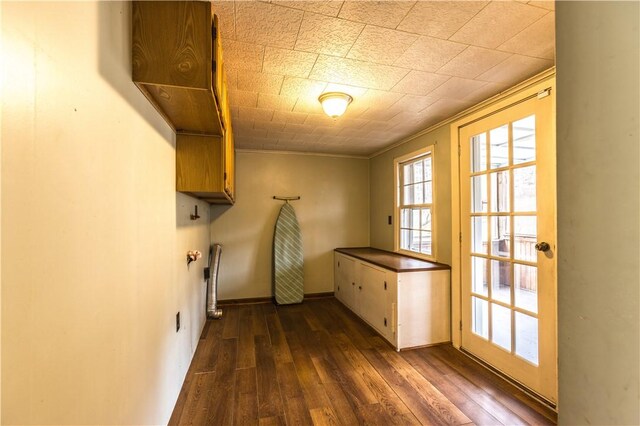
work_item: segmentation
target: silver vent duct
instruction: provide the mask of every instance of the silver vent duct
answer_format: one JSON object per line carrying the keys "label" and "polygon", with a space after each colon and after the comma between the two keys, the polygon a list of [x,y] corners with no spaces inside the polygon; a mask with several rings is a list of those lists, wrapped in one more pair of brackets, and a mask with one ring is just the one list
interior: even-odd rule
{"label": "silver vent duct", "polygon": [[217,307],[217,294],[218,276],[220,259],[222,247],[220,244],[213,244],[210,248],[208,262],[208,266],[205,270],[205,278],[207,281],[207,317],[214,319],[222,319],[222,310]]}

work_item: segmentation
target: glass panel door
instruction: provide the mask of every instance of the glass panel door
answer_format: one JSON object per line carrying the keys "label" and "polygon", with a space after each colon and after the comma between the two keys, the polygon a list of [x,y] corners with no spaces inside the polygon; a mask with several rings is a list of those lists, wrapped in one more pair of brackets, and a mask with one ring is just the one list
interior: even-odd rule
{"label": "glass panel door", "polygon": [[541,99],[533,98],[462,128],[460,135],[461,152],[460,161],[462,240],[462,347],[554,403],[557,393],[556,341],[555,204],[555,142],[553,133],[552,96]]}

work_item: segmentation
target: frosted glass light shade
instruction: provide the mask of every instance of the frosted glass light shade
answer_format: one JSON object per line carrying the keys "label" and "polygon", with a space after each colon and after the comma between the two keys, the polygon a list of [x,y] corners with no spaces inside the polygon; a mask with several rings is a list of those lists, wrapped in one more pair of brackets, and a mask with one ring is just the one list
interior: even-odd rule
{"label": "frosted glass light shade", "polygon": [[320,95],[318,99],[322,106],[324,111],[329,117],[336,118],[344,114],[346,110],[348,105],[352,102],[353,98],[349,95],[344,93],[334,92],[328,92]]}

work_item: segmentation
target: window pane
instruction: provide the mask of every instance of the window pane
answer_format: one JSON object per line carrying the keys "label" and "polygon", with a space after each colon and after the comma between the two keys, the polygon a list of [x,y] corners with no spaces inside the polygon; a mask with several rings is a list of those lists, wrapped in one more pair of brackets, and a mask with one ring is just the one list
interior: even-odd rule
{"label": "window pane", "polygon": [[488,296],[487,271],[486,264],[487,266],[487,260],[483,258],[473,256],[471,257],[472,271],[472,292],[486,296]]}
{"label": "window pane", "polygon": [[472,296],[472,331],[476,334],[488,340],[488,302],[484,300]]}
{"label": "window pane", "polygon": [[404,208],[402,209],[401,210],[401,221],[400,226],[403,228],[411,228],[411,220],[412,216],[411,213],[411,209],[408,209]]}
{"label": "window pane", "polygon": [[413,230],[409,230],[409,250],[417,252],[419,252],[420,244],[420,231]]}
{"label": "window pane", "polygon": [[509,164],[508,157],[508,125],[504,125],[490,131],[490,167],[492,169],[506,166]]}
{"label": "window pane", "polygon": [[424,159],[424,180],[427,181],[431,181],[432,179],[432,160],[430,156]]}
{"label": "window pane", "polygon": [[505,349],[511,353],[511,310],[502,306],[491,303],[492,311],[492,342]]}
{"label": "window pane", "polygon": [[536,156],[535,137],[535,115],[533,115],[512,123],[513,135],[513,160],[514,164],[517,164],[525,162],[534,161]]}
{"label": "window pane", "polygon": [[486,183],[487,175],[479,175],[471,178],[471,212],[487,212],[487,190]]}
{"label": "window pane", "polygon": [[492,236],[491,243],[491,253],[493,256],[506,257],[510,257],[510,218],[507,216],[492,216],[491,221]]}
{"label": "window pane", "polygon": [[417,183],[413,185],[414,197],[414,203],[416,204],[420,204],[424,203],[424,183],[420,182],[422,183]]}
{"label": "window pane", "polygon": [[431,254],[431,232],[427,231],[422,231],[421,234],[421,239],[420,252],[426,254]]}
{"label": "window pane", "polygon": [[423,162],[422,160],[413,163],[413,182],[422,182],[423,180]]}
{"label": "window pane", "polygon": [[402,229],[400,235],[401,235],[401,239],[400,244],[401,248],[405,250],[409,250],[410,248],[410,231],[408,230]]}
{"label": "window pane", "polygon": [[515,264],[514,267],[515,294],[515,305],[520,308],[536,313],[538,312],[537,272],[537,267],[525,265]]}
{"label": "window pane", "polygon": [[471,249],[475,253],[487,254],[487,246],[488,242],[487,237],[488,234],[487,219],[486,215],[481,217],[472,217],[471,220],[472,245]]}
{"label": "window pane", "polygon": [[509,212],[510,204],[509,171],[505,169],[505,171],[490,173],[491,189],[491,198],[492,196],[491,209],[492,212]]}
{"label": "window pane", "polygon": [[514,259],[536,262],[537,260],[537,252],[535,249],[535,245],[537,241],[537,218],[534,216],[514,216]]}
{"label": "window pane", "polygon": [[406,185],[408,186],[404,186],[403,203],[404,205],[414,204],[414,196],[413,185]]}
{"label": "window pane", "polygon": [[514,182],[514,211],[520,212],[536,210],[536,166],[528,166],[530,167],[517,168],[513,170]]}
{"label": "window pane", "polygon": [[423,230],[431,230],[431,214],[430,209],[422,209],[421,212],[421,219],[420,228]]}
{"label": "window pane", "polygon": [[432,204],[433,195],[432,182],[432,168],[433,162],[430,155],[423,155],[399,166],[402,173],[401,196],[399,227],[400,248],[418,253],[432,254],[432,220],[430,204]]}
{"label": "window pane", "polygon": [[411,163],[412,164],[407,164],[403,166],[403,180],[404,186],[413,182],[413,164]]}
{"label": "window pane", "polygon": [[486,170],[486,134],[482,133],[471,138],[471,172],[478,172]]}
{"label": "window pane", "polygon": [[411,228],[415,229],[419,229],[420,225],[420,220],[421,210],[419,209],[412,209],[411,211],[412,217]]}
{"label": "window pane", "polygon": [[492,260],[491,263],[492,299],[500,301],[511,305],[511,263],[509,262]]}
{"label": "window pane", "polygon": [[516,341],[516,354],[538,366],[538,322],[537,318],[517,312],[515,314],[515,325],[516,331],[515,335]]}
{"label": "window pane", "polygon": [[432,202],[432,182],[429,181],[424,183],[424,203],[431,204]]}

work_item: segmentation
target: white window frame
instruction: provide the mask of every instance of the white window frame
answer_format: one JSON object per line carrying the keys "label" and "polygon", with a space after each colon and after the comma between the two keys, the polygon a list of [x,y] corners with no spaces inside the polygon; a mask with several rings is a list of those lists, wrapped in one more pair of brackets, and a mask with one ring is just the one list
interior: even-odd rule
{"label": "white window frame", "polygon": [[[435,146],[431,145],[394,159],[394,216],[393,220],[394,226],[394,251],[402,254],[435,262],[437,258],[436,213],[436,202],[437,196],[436,192],[435,151]],[[430,205],[431,211],[431,254],[429,255],[413,251],[402,249],[400,243],[400,237],[402,197],[401,166],[405,163],[427,155],[431,157],[431,169],[432,178],[431,182],[432,188],[432,201]]]}

